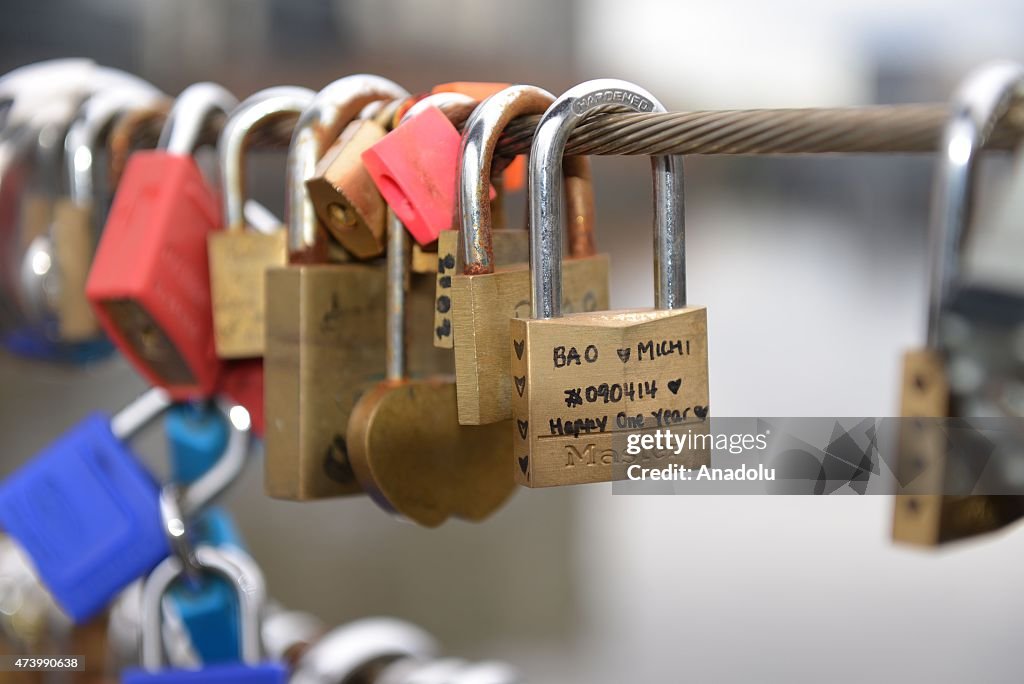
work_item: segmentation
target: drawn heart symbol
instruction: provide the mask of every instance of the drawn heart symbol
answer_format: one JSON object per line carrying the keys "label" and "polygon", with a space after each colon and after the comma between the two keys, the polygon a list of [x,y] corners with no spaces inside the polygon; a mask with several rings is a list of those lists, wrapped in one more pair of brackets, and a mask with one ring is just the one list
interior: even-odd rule
{"label": "drawn heart symbol", "polygon": [[515,385],[519,396],[523,397],[525,386],[525,376],[514,376]]}
{"label": "drawn heart symbol", "polygon": [[526,439],[528,430],[528,421],[518,420],[517,418],[517,426],[522,439]]}
{"label": "drawn heart symbol", "polygon": [[693,410],[695,415],[702,420],[703,420],[708,416],[709,406],[702,406],[696,405]]}
{"label": "drawn heart symbol", "polygon": [[518,458],[519,465],[524,476],[527,472],[529,463],[529,455],[522,457]]}
{"label": "drawn heart symbol", "polygon": [[516,355],[518,360],[522,360],[524,349],[524,340],[514,340],[513,342],[515,350]]}
{"label": "drawn heart symbol", "polygon": [[621,362],[625,364],[629,361],[631,352],[631,348],[622,348],[617,350],[617,354],[621,361]]}
{"label": "drawn heart symbol", "polygon": [[668,387],[673,394],[676,395],[681,385],[681,378],[671,381],[667,383]]}

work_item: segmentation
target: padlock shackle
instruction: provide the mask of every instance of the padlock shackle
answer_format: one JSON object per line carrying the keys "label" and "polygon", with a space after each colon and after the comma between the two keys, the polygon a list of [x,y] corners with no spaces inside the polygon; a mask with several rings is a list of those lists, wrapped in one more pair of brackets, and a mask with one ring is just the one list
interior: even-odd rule
{"label": "padlock shackle", "polygon": [[[266,598],[266,593],[263,575],[253,560],[240,549],[229,547],[215,547],[203,544],[196,547],[194,557],[198,566],[207,571],[221,576],[231,584],[238,598],[241,661],[249,665],[257,665],[262,657],[260,622]],[[185,567],[176,556],[170,556],[156,566],[144,583],[142,595],[141,617],[142,647],[142,666],[146,671],[157,672],[164,667],[162,628],[162,600],[172,583],[184,573]]]}
{"label": "padlock shackle", "polygon": [[116,187],[123,171],[132,152],[146,144],[155,145],[172,105],[172,101],[164,101],[149,107],[129,110],[118,117],[107,139],[109,175],[109,186]]}
{"label": "padlock shackle", "polygon": [[222,195],[223,219],[227,232],[243,232],[246,224],[245,210],[246,188],[245,158],[250,134],[280,121],[293,128],[299,116],[312,102],[316,93],[310,89],[292,86],[278,86],[264,89],[250,96],[231,112],[219,138],[218,146],[220,177],[223,190]]}
{"label": "padlock shackle", "polygon": [[135,84],[122,86],[93,95],[82,105],[66,136],[64,146],[64,160],[70,200],[78,207],[87,207],[99,205],[95,196],[94,181],[96,151],[103,143],[104,138],[110,133],[112,122],[126,111],[156,107],[167,101],[167,96],[154,86],[142,80]]}
{"label": "padlock shackle", "polygon": [[290,684],[313,684],[348,681],[354,674],[370,663],[384,659],[415,658],[436,658],[439,652],[439,645],[433,637],[421,628],[413,624],[393,618],[375,617],[365,618],[336,627],[320,638],[299,658]]}
{"label": "padlock shackle", "polygon": [[[494,273],[491,202],[490,191],[493,157],[499,138],[510,121],[516,117],[543,113],[555,100],[554,95],[544,89],[527,85],[517,85],[508,87],[486,99],[467,120],[460,147],[458,201],[465,275]],[[566,185],[567,230],[569,235],[571,257],[593,256],[596,252],[593,237],[594,210],[589,161],[586,157],[569,157],[563,161],[563,173]]]}
{"label": "padlock shackle", "polygon": [[171,154],[191,156],[200,143],[203,132],[211,116],[217,114],[226,115],[239,104],[237,98],[222,86],[211,82],[199,82],[186,87],[176,99],[168,115],[160,134],[157,147]]}
{"label": "padlock shackle", "polygon": [[452,92],[443,92],[429,95],[415,102],[402,113],[398,125],[404,123],[418,114],[431,107],[441,110],[450,121],[454,122],[470,116],[472,112],[480,103],[468,95]]}
{"label": "padlock shackle", "polygon": [[344,77],[333,82],[317,93],[312,102],[301,114],[293,132],[288,153],[285,212],[288,223],[288,248],[290,262],[316,262],[325,260],[326,236],[320,225],[312,202],[306,193],[306,181],[314,177],[317,163],[323,154],[349,123],[356,118],[365,107],[375,101],[408,97],[409,93],[392,81],[375,75],[362,74]]}
{"label": "padlock shackle", "polygon": [[220,458],[200,477],[183,489],[180,504],[182,512],[186,517],[193,517],[209,505],[232,484],[236,481],[246,465],[249,451],[251,421],[245,408],[222,400],[216,400],[217,407],[228,421],[229,433],[227,444]]}
{"label": "padlock shackle", "polygon": [[[547,319],[561,316],[562,284],[562,230],[559,222],[564,148],[569,136],[578,124],[597,108],[608,106],[623,107],[640,112],[665,112],[663,105],[647,91],[631,83],[615,79],[597,79],[580,84],[566,91],[546,111],[536,129],[529,161],[532,305],[534,319]],[[651,158],[654,181],[654,254],[655,306],[660,309],[684,308],[686,302],[685,279],[684,222],[682,174],[682,157],[677,155],[659,155]]]}
{"label": "padlock shackle", "polygon": [[111,432],[119,441],[126,441],[146,425],[160,415],[171,406],[172,401],[167,391],[159,387],[153,387],[142,394],[131,402],[112,417],[110,423]]}
{"label": "padlock shackle", "polygon": [[973,207],[973,190],[979,153],[997,123],[1013,104],[1024,98],[1024,65],[1007,60],[998,60],[981,66],[970,73],[953,94],[950,104],[950,117],[943,129],[933,187],[929,235],[930,293],[927,337],[928,347],[939,348],[940,337],[939,324],[942,312],[956,288],[961,276],[961,253],[969,230]]}
{"label": "padlock shackle", "polygon": [[386,212],[387,238],[386,267],[386,339],[385,360],[386,379],[390,381],[400,381],[406,379],[407,369],[407,342],[405,318],[407,301],[407,290],[410,266],[410,236],[405,227],[392,209],[388,208]]}

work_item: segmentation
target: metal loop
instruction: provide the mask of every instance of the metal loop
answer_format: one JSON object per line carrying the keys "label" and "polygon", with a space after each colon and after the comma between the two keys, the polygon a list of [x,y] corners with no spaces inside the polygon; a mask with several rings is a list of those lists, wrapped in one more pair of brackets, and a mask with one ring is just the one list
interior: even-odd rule
{"label": "metal loop", "polygon": [[971,222],[972,196],[978,153],[999,120],[1015,102],[1024,97],[1024,66],[1013,62],[1000,60],[986,64],[969,74],[954,94],[950,106],[950,117],[944,127],[934,181],[929,241],[930,247],[930,294],[927,339],[929,347],[937,348],[939,343],[939,322],[942,311],[954,290],[960,277],[960,254]]}
{"label": "metal loop", "polygon": [[249,414],[243,407],[219,400],[216,405],[227,418],[229,425],[229,438],[224,451],[219,460],[205,473],[182,491],[180,501],[183,514],[190,519],[206,507],[236,481],[246,465],[249,449],[251,424]]}
{"label": "metal loop", "polygon": [[154,86],[140,79],[134,84],[129,84],[95,94],[84,103],[66,135],[64,151],[69,196],[77,206],[88,206],[98,204],[94,195],[93,181],[95,172],[94,165],[96,150],[114,119],[124,112],[133,109],[155,107],[166,101],[166,95]]}
{"label": "metal loop", "polygon": [[244,205],[246,193],[244,157],[250,134],[282,119],[290,119],[293,127],[299,116],[312,102],[316,92],[306,88],[287,86],[279,86],[259,91],[248,98],[232,111],[220,135],[218,146],[224,220],[227,231],[242,232],[246,224]]}
{"label": "metal loop", "polygon": [[[218,548],[207,545],[199,545],[195,550],[195,561],[202,570],[217,574],[232,584],[238,597],[240,624],[240,652],[243,663],[254,665],[260,663],[262,651],[260,632],[260,622],[265,599],[265,587],[262,574],[252,559],[239,549],[231,548]],[[145,581],[142,598],[142,667],[151,672],[159,671],[164,665],[161,624],[162,620],[161,602],[171,584],[185,571],[181,562],[176,556],[170,556],[158,565]]]}
{"label": "metal loop", "polygon": [[305,182],[313,177],[318,160],[347,125],[370,103],[379,100],[405,98],[409,93],[392,81],[376,76],[363,74],[344,77],[333,82],[317,93],[312,102],[301,115],[294,129],[289,149],[285,209],[288,225],[288,246],[291,261],[322,261],[326,245],[313,205],[306,193]]}
{"label": "metal loop", "polygon": [[239,104],[236,97],[220,85],[210,82],[201,82],[189,86],[180,93],[170,111],[161,131],[157,147],[172,154],[191,155],[199,143],[207,118],[216,113],[226,114]]}
{"label": "metal loop", "polygon": [[114,415],[110,422],[111,433],[119,440],[125,441],[147,424],[165,411],[172,403],[170,396],[163,388],[155,387],[146,391]]}
{"label": "metal loop", "polygon": [[[527,85],[516,85],[505,89],[488,98],[475,110],[466,123],[460,149],[458,201],[465,275],[474,275],[494,272],[491,206],[489,196],[494,152],[500,137],[511,120],[517,117],[544,112],[555,100],[554,95],[543,89]],[[570,237],[570,254],[575,257],[593,255],[595,251],[593,239],[593,198],[590,182],[589,159],[570,157],[563,161],[568,215],[567,226]]]}
{"label": "metal loop", "polygon": [[403,113],[400,119],[400,123],[404,123],[411,118],[431,107],[435,107],[439,109],[453,122],[459,119],[465,119],[478,106],[479,102],[470,96],[461,93],[449,92],[442,92],[429,95],[416,102]]}
{"label": "metal loop", "polygon": [[[562,233],[559,222],[562,187],[562,156],[568,137],[577,124],[597,108],[610,106],[625,107],[639,112],[666,111],[660,102],[647,91],[629,82],[613,79],[599,79],[583,83],[568,90],[547,109],[536,129],[529,162],[532,302],[533,318],[552,318],[561,316],[562,282]],[[662,309],[685,307],[685,272],[682,158],[672,155],[652,157],[652,172],[654,179],[654,202],[655,306]]]}

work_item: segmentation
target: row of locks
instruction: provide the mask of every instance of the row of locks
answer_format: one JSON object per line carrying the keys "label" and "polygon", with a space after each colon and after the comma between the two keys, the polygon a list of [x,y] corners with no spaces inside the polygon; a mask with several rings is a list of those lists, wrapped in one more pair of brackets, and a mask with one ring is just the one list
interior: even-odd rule
{"label": "row of locks", "polygon": [[[251,432],[263,440],[266,494],[295,502],[364,494],[392,514],[429,528],[454,518],[480,522],[498,509],[516,489],[609,481],[622,476],[627,435],[666,428],[701,429],[710,419],[706,310],[686,300],[681,159],[674,155],[654,156],[654,308],[609,312],[609,260],[595,246],[593,196],[588,159],[562,155],[578,123],[612,110],[665,111],[654,95],[631,83],[607,79],[583,83],[558,96],[528,84],[449,83],[415,96],[387,79],[366,74],[340,78],[318,91],[289,86],[264,89],[241,102],[216,83],[190,85],[173,100],[136,77],[77,60],[27,66],[0,79],[4,110],[0,188],[6,264],[0,290],[0,321],[7,351],[43,362],[85,364],[119,351],[154,388],[114,416],[92,415],[31,459],[0,486],[0,524],[9,538],[0,555],[22,607],[0,621],[24,643],[54,612],[81,626],[103,618],[110,652],[143,666],[123,676],[125,682],[159,681],[471,683],[518,681],[508,666],[437,659],[430,638],[405,623],[369,621],[327,631],[266,601],[261,573],[215,498],[237,479],[248,459]],[[907,357],[905,415],[947,416],[986,391],[947,383],[942,318],[957,305],[959,244],[966,229],[975,153],[1024,82],[1021,67],[1003,63],[978,71],[957,95],[936,187],[937,273],[928,350]],[[282,222],[247,197],[246,152],[287,144]],[[897,510],[897,537],[935,542],[958,503],[919,495]],[[163,414],[171,447],[171,481],[160,484],[130,449],[129,437]],[[528,160],[501,157],[499,142],[511,121],[539,115]],[[503,197],[526,184],[529,227],[504,225]],[[218,173],[204,173],[195,154],[214,148]],[[710,454],[687,453],[688,466]]]}

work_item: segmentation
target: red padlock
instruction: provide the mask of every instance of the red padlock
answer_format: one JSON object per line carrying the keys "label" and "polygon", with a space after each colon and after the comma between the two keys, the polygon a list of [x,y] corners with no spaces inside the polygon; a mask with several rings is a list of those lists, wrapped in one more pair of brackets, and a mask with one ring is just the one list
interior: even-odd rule
{"label": "red padlock", "polygon": [[86,294],[107,334],[149,383],[165,388],[176,401],[216,393],[223,366],[215,353],[207,253],[207,235],[221,226],[219,198],[203,176],[192,154],[211,115],[231,110],[238,101],[222,87],[211,83],[199,83],[186,88],[178,97],[163,128],[157,150],[134,152],[123,174],[89,275]]}
{"label": "red padlock", "polygon": [[439,233],[452,227],[456,206],[455,190],[461,136],[446,114],[434,104],[449,107],[454,115],[468,115],[479,102],[466,95],[455,93],[438,93],[424,98],[406,112],[400,124],[384,137],[362,153],[361,158],[365,167],[384,199],[420,245],[428,245],[437,240]]}

